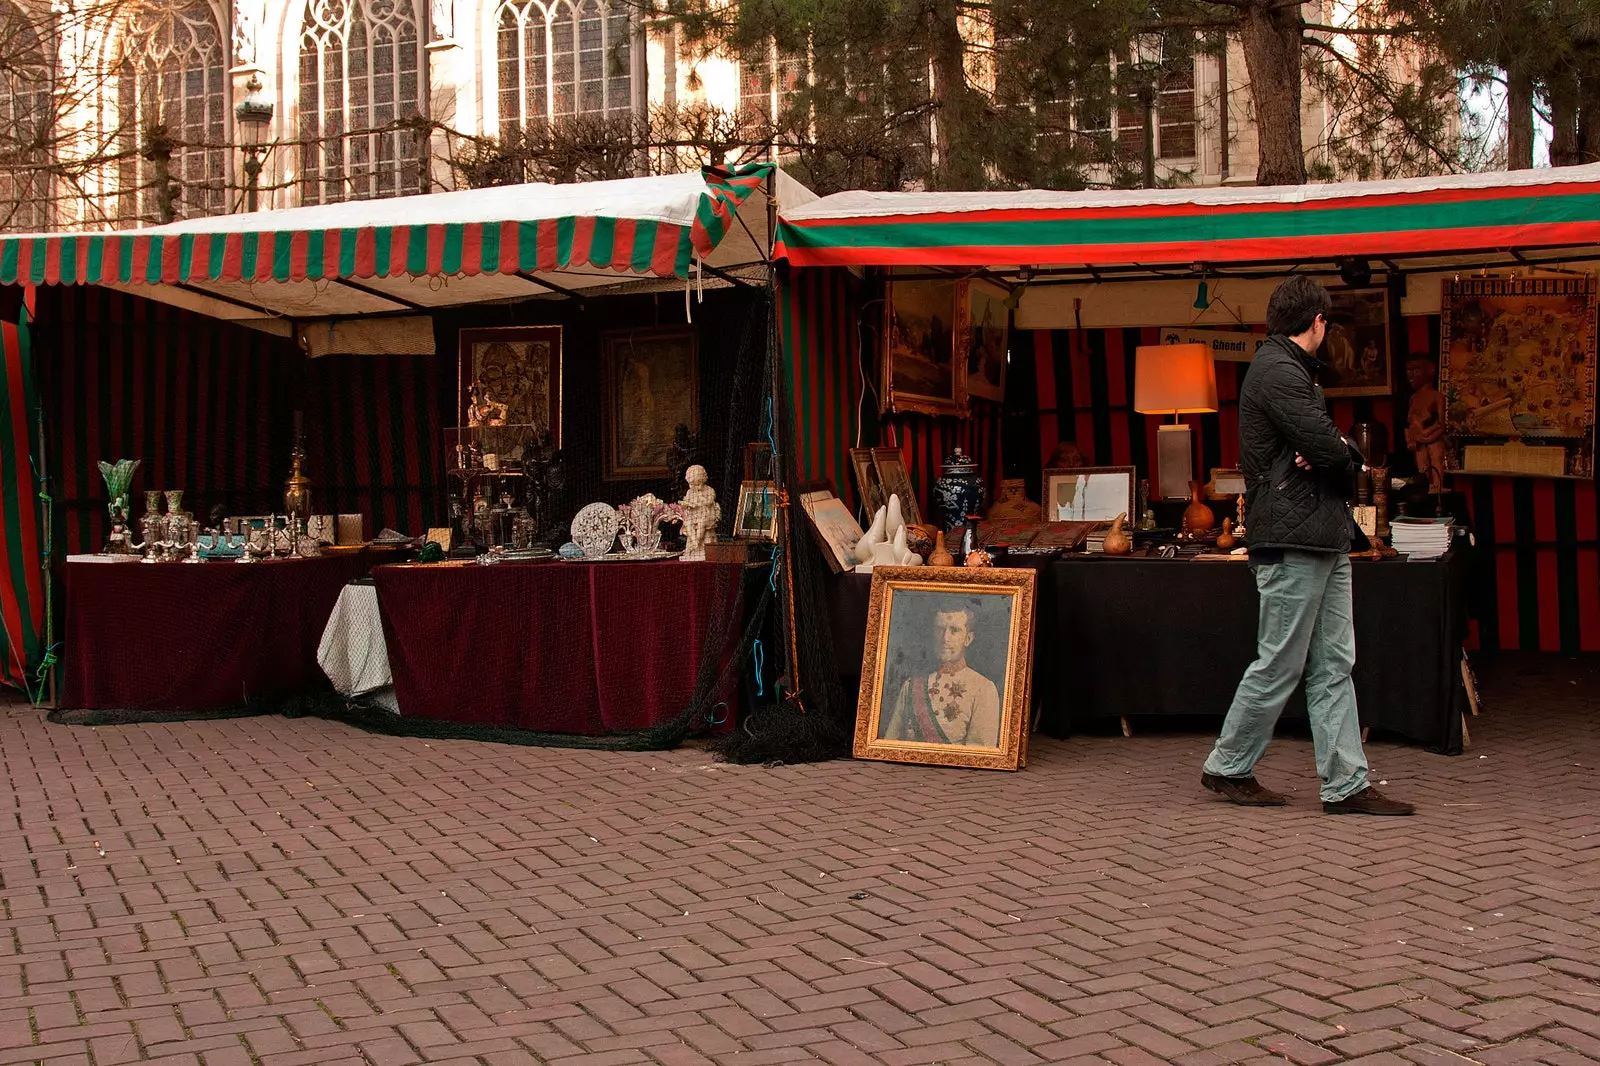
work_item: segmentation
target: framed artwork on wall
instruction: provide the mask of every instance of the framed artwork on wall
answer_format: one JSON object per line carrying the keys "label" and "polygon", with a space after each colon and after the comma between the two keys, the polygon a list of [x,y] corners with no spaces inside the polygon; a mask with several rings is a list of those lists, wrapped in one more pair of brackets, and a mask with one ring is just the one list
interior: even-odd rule
{"label": "framed artwork on wall", "polygon": [[494,406],[504,405],[503,424],[509,427],[526,427],[551,433],[553,447],[561,447],[562,329],[556,325],[461,329],[458,334],[459,426],[473,425],[474,384],[480,385],[483,393]]}
{"label": "framed artwork on wall", "polygon": [[883,411],[965,416],[968,410],[962,374],[958,373],[955,342],[962,283],[956,279],[895,281],[892,277],[886,282],[881,371],[880,404]]}
{"label": "framed artwork on wall", "polygon": [[1332,303],[1325,339],[1316,356],[1334,369],[1338,379],[1324,389],[1325,396],[1336,397],[1375,396],[1391,394],[1393,383],[1390,349],[1389,296],[1387,289],[1329,290]]}
{"label": "framed artwork on wall", "polygon": [[670,477],[670,460],[677,427],[683,425],[691,435],[699,432],[699,401],[696,335],[692,326],[607,331],[602,336],[602,367],[603,479],[608,480],[652,479]]}
{"label": "framed artwork on wall", "polygon": [[873,570],[854,747],[856,758],[988,769],[1016,770],[1025,764],[1032,667],[1036,572],[1032,569],[988,568],[879,567]]}
{"label": "framed artwork on wall", "polygon": [[1005,395],[1010,320],[1009,293],[1003,286],[980,279],[969,279],[962,283],[956,350],[958,354],[964,392],[969,396],[1002,403]]}

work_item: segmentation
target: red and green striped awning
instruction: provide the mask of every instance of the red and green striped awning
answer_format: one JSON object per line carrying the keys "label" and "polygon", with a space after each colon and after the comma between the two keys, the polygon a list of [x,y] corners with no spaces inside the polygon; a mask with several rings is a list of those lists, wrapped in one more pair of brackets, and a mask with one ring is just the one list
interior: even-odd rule
{"label": "red and green striped awning", "polygon": [[1600,164],[1577,167],[1378,182],[1272,187],[1078,192],[934,193],[840,193],[783,213],[773,253],[797,266],[904,266],[1005,267],[1175,265],[1328,260],[1351,255],[1412,257],[1547,247],[1600,245]]}
{"label": "red and green striped awning", "polygon": [[[562,273],[688,279],[695,259],[709,260],[734,226],[740,207],[763,186],[775,168],[764,162],[687,174],[568,185],[524,185],[203,218],[135,231],[0,237],[0,284],[70,284],[163,285],[241,282],[252,283]],[[767,249],[745,249],[758,262]],[[754,231],[765,233],[764,216]]]}

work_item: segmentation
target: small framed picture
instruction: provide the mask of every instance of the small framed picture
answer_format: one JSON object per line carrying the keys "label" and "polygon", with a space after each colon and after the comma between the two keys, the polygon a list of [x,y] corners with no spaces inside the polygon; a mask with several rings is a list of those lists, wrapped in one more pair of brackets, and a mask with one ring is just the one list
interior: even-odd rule
{"label": "small framed picture", "polygon": [[1332,305],[1327,318],[1327,330],[1317,358],[1331,367],[1337,378],[1323,390],[1327,397],[1346,397],[1390,395],[1393,382],[1388,313],[1389,299],[1388,290],[1380,289],[1334,290],[1329,293]]}
{"label": "small framed picture", "polygon": [[829,490],[815,490],[801,494],[800,501],[831,570],[836,574],[852,570],[857,562],[854,552],[864,532],[850,510]]}
{"label": "small framed picture", "polygon": [[1126,514],[1131,519],[1137,515],[1134,502],[1136,489],[1135,467],[1084,467],[1043,470],[1044,491],[1041,506],[1043,520],[1047,522],[1112,522],[1120,514]]}
{"label": "small framed picture", "polygon": [[771,541],[775,539],[777,508],[777,489],[769,482],[746,481],[741,484],[733,532],[734,537]]}
{"label": "small framed picture", "polygon": [[862,506],[868,516],[875,515],[876,511],[886,504],[886,496],[874,462],[873,449],[867,448],[851,448],[849,452],[859,497]]}
{"label": "small framed picture", "polygon": [[883,506],[891,495],[899,496],[903,521],[908,524],[921,525],[922,521],[916,495],[902,454],[898,448],[890,447],[871,448],[874,464],[883,493]]}
{"label": "small framed picture", "polygon": [[965,393],[969,396],[1003,403],[1005,392],[1010,320],[1009,293],[1003,286],[980,279],[963,281],[956,347]]}
{"label": "small framed picture", "polygon": [[986,769],[1019,770],[1026,762],[1025,741],[1031,697],[1034,613],[1037,571],[1031,568],[938,569],[879,566],[873,570],[854,746],[856,758]]}

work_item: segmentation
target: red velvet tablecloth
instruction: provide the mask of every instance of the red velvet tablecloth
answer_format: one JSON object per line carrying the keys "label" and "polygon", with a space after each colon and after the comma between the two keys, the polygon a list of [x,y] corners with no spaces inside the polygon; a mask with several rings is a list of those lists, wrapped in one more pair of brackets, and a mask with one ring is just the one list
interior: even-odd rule
{"label": "red velvet tablecloth", "polygon": [[263,561],[249,565],[219,562],[197,564],[69,562],[65,565],[65,605],[62,655],[63,709],[199,712],[235,707],[252,699],[287,696],[327,686],[316,660],[319,639],[342,587],[371,564],[364,551],[306,559]]}
{"label": "red velvet tablecloth", "polygon": [[[588,735],[647,728],[676,718],[687,706],[695,690],[709,631],[738,639],[742,568],[739,564],[667,562],[503,564],[490,566],[398,565],[373,570],[397,701],[403,715],[462,723]],[[732,705],[736,679],[730,669],[717,696]]]}

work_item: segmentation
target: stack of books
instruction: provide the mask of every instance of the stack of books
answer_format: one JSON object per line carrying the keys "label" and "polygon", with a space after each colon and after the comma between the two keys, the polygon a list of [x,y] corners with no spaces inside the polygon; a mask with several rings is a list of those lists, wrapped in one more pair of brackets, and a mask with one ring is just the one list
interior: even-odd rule
{"label": "stack of books", "polygon": [[1434,519],[1401,517],[1391,521],[1391,538],[1394,549],[1414,560],[1429,560],[1436,559],[1448,551],[1453,533],[1452,519],[1446,517]]}
{"label": "stack of books", "polygon": [[1090,553],[1103,553],[1103,545],[1105,537],[1109,529],[1109,525],[1100,525],[1090,532],[1085,541],[1086,550]]}

